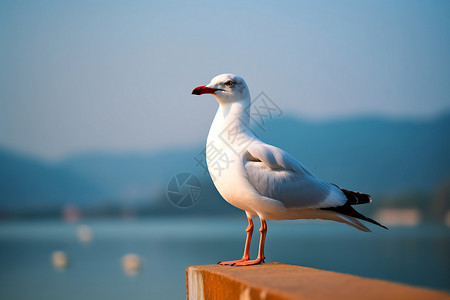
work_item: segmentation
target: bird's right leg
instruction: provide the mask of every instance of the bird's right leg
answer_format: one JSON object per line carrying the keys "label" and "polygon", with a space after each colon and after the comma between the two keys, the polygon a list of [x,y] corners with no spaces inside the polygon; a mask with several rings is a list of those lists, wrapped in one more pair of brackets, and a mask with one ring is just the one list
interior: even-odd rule
{"label": "bird's right leg", "polygon": [[246,212],[248,220],[248,225],[246,229],[247,235],[245,244],[244,253],[242,259],[238,260],[230,261],[220,262],[217,264],[224,265],[233,265],[239,262],[248,261],[250,260],[250,246],[254,227],[253,222],[251,215]]}

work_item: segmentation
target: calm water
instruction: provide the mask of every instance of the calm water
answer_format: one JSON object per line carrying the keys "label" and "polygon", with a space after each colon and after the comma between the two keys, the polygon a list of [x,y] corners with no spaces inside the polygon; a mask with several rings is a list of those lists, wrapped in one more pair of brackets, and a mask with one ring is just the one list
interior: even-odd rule
{"label": "calm water", "polygon": [[[185,269],[188,265],[216,263],[220,260],[235,259],[241,257],[245,234],[246,219],[243,215],[240,219],[172,219],[83,222],[92,229],[94,236],[90,243],[83,243],[77,239],[76,230],[81,223],[71,224],[54,221],[0,223],[0,299],[7,299],[153,299],[185,299]],[[363,233],[341,224],[327,223],[303,223],[293,221],[289,222],[268,222],[269,227],[266,250],[267,262],[274,261],[341,272],[450,291],[450,229],[436,226],[396,227],[388,231],[372,227],[375,233]],[[143,268],[136,276],[129,276],[122,270],[121,257],[128,253],[136,253],[143,259]],[[64,271],[54,269],[50,261],[51,253],[57,250],[66,252],[70,260],[70,266]],[[256,230],[253,252],[254,257],[259,236]]]}

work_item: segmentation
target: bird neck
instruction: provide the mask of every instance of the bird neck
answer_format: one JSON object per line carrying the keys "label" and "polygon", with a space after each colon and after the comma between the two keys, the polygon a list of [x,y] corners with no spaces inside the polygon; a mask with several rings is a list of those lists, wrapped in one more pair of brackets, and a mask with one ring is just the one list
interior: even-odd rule
{"label": "bird neck", "polygon": [[250,137],[254,137],[254,136],[250,129],[250,106],[251,102],[247,99],[228,103],[221,103],[215,116],[213,123],[212,123],[208,137],[208,141],[214,139],[224,132],[228,128],[236,131],[240,134],[246,135]]}
{"label": "bird neck", "polygon": [[250,106],[251,102],[245,99],[245,100],[236,101],[231,103],[221,103],[218,110],[218,114],[220,113],[222,119],[225,120],[229,120],[234,121],[234,119],[239,119],[243,122],[247,123],[248,127],[250,124]]}

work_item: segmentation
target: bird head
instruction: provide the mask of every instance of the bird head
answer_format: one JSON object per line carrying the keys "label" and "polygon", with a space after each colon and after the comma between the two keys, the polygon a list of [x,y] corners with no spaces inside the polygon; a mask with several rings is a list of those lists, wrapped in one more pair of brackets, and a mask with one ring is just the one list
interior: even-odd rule
{"label": "bird head", "polygon": [[217,100],[221,104],[231,103],[237,101],[246,100],[250,101],[250,94],[246,83],[243,78],[233,74],[222,74],[213,78],[209,84],[205,86],[200,86],[195,88],[192,92],[193,95],[212,94]]}

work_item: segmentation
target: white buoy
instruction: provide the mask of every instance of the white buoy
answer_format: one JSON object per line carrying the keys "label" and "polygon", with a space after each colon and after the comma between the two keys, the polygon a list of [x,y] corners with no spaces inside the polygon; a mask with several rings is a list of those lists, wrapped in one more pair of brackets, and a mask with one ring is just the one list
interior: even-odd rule
{"label": "white buoy", "polygon": [[122,267],[124,271],[127,275],[132,276],[136,275],[142,267],[142,261],[140,257],[138,255],[130,253],[131,254],[127,254],[122,257]]}
{"label": "white buoy", "polygon": [[76,230],[78,239],[82,242],[84,243],[88,243],[92,241],[93,237],[93,232],[89,226],[85,225],[79,225]]}
{"label": "white buoy", "polygon": [[61,271],[65,269],[66,269],[69,264],[69,260],[67,255],[65,252],[61,251],[54,251],[51,256],[51,260],[53,265],[55,268],[56,269]]}

